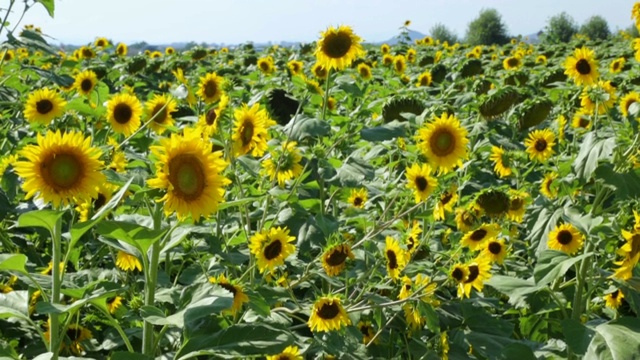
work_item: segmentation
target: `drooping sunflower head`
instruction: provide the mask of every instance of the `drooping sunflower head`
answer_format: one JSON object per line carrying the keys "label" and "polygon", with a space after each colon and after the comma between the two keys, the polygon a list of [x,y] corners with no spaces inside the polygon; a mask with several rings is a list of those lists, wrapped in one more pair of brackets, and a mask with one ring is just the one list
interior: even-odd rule
{"label": "drooping sunflower head", "polygon": [[231,182],[222,174],[228,164],[222,157],[221,152],[213,152],[209,142],[202,139],[199,132],[193,129],[185,129],[184,135],[172,134],[170,138],[164,138],[160,140],[160,145],[151,146],[151,153],[155,158],[156,177],[147,181],[150,187],[165,190],[165,195],[158,201],[164,201],[164,211],[168,216],[175,211],[179,219],[183,219],[190,215],[195,221],[202,217],[207,217],[216,212],[219,203],[224,201],[225,186]]}
{"label": "drooping sunflower head", "polygon": [[114,96],[107,104],[107,117],[115,133],[121,133],[128,136],[134,133],[140,126],[141,122],[142,106],[136,97],[127,93],[123,93]]}
{"label": "drooping sunflower head", "polygon": [[86,70],[76,75],[75,80],[73,86],[79,93],[85,96],[89,96],[97,84],[98,81],[97,76],[92,70]]}
{"label": "drooping sunflower head", "polygon": [[142,271],[142,264],[139,259],[135,256],[124,251],[119,250],[117,254],[116,261],[116,266],[124,271],[131,271],[135,270]]}
{"label": "drooping sunflower head", "polygon": [[257,259],[257,264],[261,274],[266,270],[272,271],[275,267],[283,265],[286,258],[295,252],[295,247],[292,243],[296,238],[289,235],[289,229],[278,227],[262,230],[251,237],[249,247],[251,252]]}
{"label": "drooping sunflower head", "polygon": [[413,163],[411,167],[407,167],[406,172],[407,182],[407,187],[414,190],[414,194],[416,203],[422,202],[427,199],[429,195],[433,192],[437,185],[437,180],[431,176],[431,167],[427,164],[417,164]]}
{"label": "drooping sunflower head", "polygon": [[350,193],[350,195],[348,201],[353,207],[362,209],[365,205],[368,197],[368,193],[366,188],[361,188],[359,189],[352,189]]}
{"label": "drooping sunflower head", "polygon": [[158,134],[162,134],[168,127],[174,125],[174,121],[172,114],[177,109],[177,104],[175,100],[166,94],[161,95],[155,94],[151,100],[146,102],[145,107],[147,117],[147,121],[153,119],[149,125],[152,130]]}
{"label": "drooping sunflower head", "polygon": [[573,78],[577,85],[590,85],[596,81],[599,76],[598,65],[597,61],[595,59],[594,51],[585,47],[583,47],[575,50],[574,54],[566,59],[564,63],[565,74]]}
{"label": "drooping sunflower head", "polygon": [[351,250],[351,246],[347,243],[336,245],[331,247],[325,251],[322,257],[322,265],[327,275],[332,276],[338,276],[345,268],[347,259],[354,259],[355,257]]}
{"label": "drooping sunflower head", "polygon": [[503,191],[499,189],[491,189],[487,190],[482,190],[475,200],[475,204],[487,215],[491,217],[501,217],[506,215],[509,209],[510,205],[510,200],[508,195]]}
{"label": "drooping sunflower head", "polygon": [[540,162],[544,162],[550,158],[554,153],[553,147],[555,144],[555,136],[550,129],[545,129],[541,130],[533,130],[523,144],[526,146],[526,151],[529,155],[530,159]]}
{"label": "drooping sunflower head", "polygon": [[48,131],[45,136],[37,134],[37,145],[28,145],[19,154],[27,160],[14,163],[15,173],[25,180],[21,187],[27,192],[25,197],[30,198],[37,194],[38,198],[57,207],[75,202],[97,197],[97,187],[107,179],[101,172],[104,163],[99,159],[102,153],[100,149],[91,146],[91,137],[85,138],[83,134],[79,132],[60,133]]}
{"label": "drooping sunflower head", "polygon": [[582,248],[584,237],[572,224],[565,223],[556,227],[554,230],[549,233],[548,248],[556,250],[563,251],[571,255],[575,253]]}
{"label": "drooping sunflower head", "polygon": [[354,33],[351,27],[342,25],[337,28],[331,26],[325,31],[321,33],[321,38],[318,42],[315,54],[319,63],[329,70],[331,69],[342,70],[349,66],[358,57],[363,55],[364,51],[360,43],[362,39]]}
{"label": "drooping sunflower head", "polygon": [[60,95],[60,94],[47,88],[43,88],[32,92],[28,97],[25,104],[24,117],[31,123],[39,123],[47,126],[54,118],[64,115],[64,108],[67,103]]}
{"label": "drooping sunflower head", "polygon": [[469,141],[467,137],[467,130],[463,127],[455,116],[444,112],[440,117],[429,123],[419,130],[415,137],[418,142],[417,146],[433,165],[437,167],[439,173],[447,173],[457,166],[462,164],[462,160],[468,157],[467,145]]}
{"label": "drooping sunflower head", "polygon": [[219,76],[214,72],[213,73],[209,73],[204,76],[200,78],[199,87],[197,91],[197,95],[201,97],[206,104],[213,103],[219,100],[223,93],[222,86],[223,78]]}
{"label": "drooping sunflower head", "polygon": [[342,305],[340,298],[335,296],[323,296],[316,300],[311,310],[311,315],[308,322],[309,328],[313,331],[324,332],[338,330],[345,326],[350,325],[351,321]]}

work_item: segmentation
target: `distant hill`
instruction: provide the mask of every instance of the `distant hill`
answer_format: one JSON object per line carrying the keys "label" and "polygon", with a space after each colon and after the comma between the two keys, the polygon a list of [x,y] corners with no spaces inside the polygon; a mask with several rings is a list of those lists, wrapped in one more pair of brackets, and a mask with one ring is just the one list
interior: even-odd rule
{"label": "distant hill", "polygon": [[[408,32],[410,38],[412,44],[415,40],[424,38],[426,35],[420,32],[413,30],[409,29]],[[374,42],[371,44],[381,44],[385,43],[389,45],[394,45],[398,43],[400,39],[399,35],[397,35],[385,41],[378,42]]]}

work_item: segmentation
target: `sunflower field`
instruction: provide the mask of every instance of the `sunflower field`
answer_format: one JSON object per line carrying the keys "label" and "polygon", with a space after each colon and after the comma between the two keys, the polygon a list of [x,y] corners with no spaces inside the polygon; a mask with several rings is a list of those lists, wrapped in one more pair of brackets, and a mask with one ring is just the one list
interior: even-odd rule
{"label": "sunflower field", "polygon": [[[606,42],[579,37],[561,45],[531,44],[518,38],[503,46],[475,46],[424,39],[409,41],[407,23],[400,28],[399,44],[368,45],[349,26],[327,27],[314,44],[260,49],[249,43],[233,48],[203,48],[128,53],[127,45],[100,38],[73,51],[63,51],[48,43],[41,29],[31,26],[12,30],[4,21],[0,30],[8,39],[0,47],[0,359],[212,359],[223,358],[290,359],[640,359],[640,40],[622,31]],[[631,16],[640,28],[640,3],[634,4]],[[40,0],[32,5],[44,5],[53,17],[53,0]]]}

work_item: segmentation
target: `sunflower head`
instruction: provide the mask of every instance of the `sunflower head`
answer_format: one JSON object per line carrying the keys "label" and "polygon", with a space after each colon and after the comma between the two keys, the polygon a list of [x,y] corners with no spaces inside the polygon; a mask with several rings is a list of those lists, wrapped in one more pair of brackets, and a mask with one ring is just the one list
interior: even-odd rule
{"label": "sunflower head", "polygon": [[161,95],[155,94],[153,98],[147,102],[145,106],[147,117],[147,121],[153,119],[149,126],[152,130],[158,134],[162,134],[168,127],[173,125],[174,121],[172,114],[176,111],[177,105],[176,101],[166,94]]}
{"label": "sunflower head", "polygon": [[418,142],[417,146],[433,165],[437,167],[439,173],[447,173],[457,166],[462,165],[462,160],[468,157],[467,145],[469,141],[467,137],[467,130],[463,127],[455,116],[445,112],[440,117],[436,117],[434,121],[429,123],[419,130],[415,137]]}
{"label": "sunflower head", "polygon": [[312,331],[317,331],[322,332],[338,330],[347,325],[352,324],[343,306],[339,297],[333,296],[324,296],[316,300],[311,311],[311,315],[308,322],[308,325]]}
{"label": "sunflower head", "polygon": [[401,248],[397,240],[387,235],[385,242],[386,244],[385,248],[384,253],[387,263],[387,271],[391,279],[395,280],[399,278],[399,273],[403,270],[406,265],[407,260],[408,256],[405,250]]}
{"label": "sunflower head", "polygon": [[281,147],[274,150],[269,158],[263,161],[262,165],[264,170],[269,177],[271,181],[277,180],[280,187],[284,187],[287,181],[297,178],[302,172],[303,168],[301,164],[300,164],[302,157],[299,151],[296,147],[297,143],[292,141],[284,143]]}
{"label": "sunflower head", "polygon": [[353,207],[362,209],[365,205],[368,197],[368,193],[366,188],[362,188],[358,189],[352,189],[349,197],[348,201]]}
{"label": "sunflower head", "polygon": [[355,257],[351,250],[351,246],[345,243],[345,244],[334,245],[324,252],[322,259],[322,265],[327,275],[332,276],[337,276],[343,271],[346,266],[347,259],[354,259]]}
{"label": "sunflower head", "polygon": [[608,307],[615,310],[616,309],[621,305],[624,298],[624,295],[620,289],[615,289],[613,292],[609,293],[604,296],[605,304]]}
{"label": "sunflower head", "polygon": [[75,80],[73,86],[79,93],[85,96],[89,96],[97,84],[98,81],[96,73],[91,70],[86,70],[76,75]]}
{"label": "sunflower head", "polygon": [[526,151],[529,155],[529,159],[541,162],[543,162],[549,159],[554,153],[553,147],[555,144],[555,136],[550,129],[545,129],[541,130],[535,130],[529,134],[528,138],[525,140],[524,144],[526,147]]}
{"label": "sunflower head", "polygon": [[509,209],[510,205],[510,199],[508,195],[503,191],[498,189],[489,189],[481,192],[476,198],[475,203],[485,214],[491,217],[501,217],[506,215]]}
{"label": "sunflower head", "polygon": [[582,248],[584,237],[572,224],[563,224],[558,226],[552,231],[549,234],[548,247],[551,249],[563,251],[572,255]]}
{"label": "sunflower head", "polygon": [[359,64],[358,65],[357,70],[359,74],[362,79],[367,80],[371,79],[372,75],[371,71],[371,67],[365,63],[361,63]]}
{"label": "sunflower head", "polygon": [[240,156],[250,152],[255,156],[261,156],[267,151],[267,142],[270,138],[267,128],[275,124],[275,122],[269,116],[266,110],[260,108],[259,103],[249,107],[245,104],[242,108],[235,110],[234,115],[235,119],[234,130],[232,137],[234,144],[234,155]]}
{"label": "sunflower head", "polygon": [[433,192],[437,185],[437,180],[431,176],[431,167],[427,164],[412,164],[412,166],[406,168],[407,187],[414,190],[415,200],[418,203],[426,200],[431,193]]}
{"label": "sunflower head", "polygon": [[197,91],[197,95],[201,97],[206,104],[213,103],[219,100],[223,93],[222,86],[223,78],[219,76],[214,72],[213,73],[209,73],[204,76],[200,78],[199,86]]}
{"label": "sunflower head", "polygon": [[60,94],[47,88],[43,88],[35,91],[29,95],[25,104],[24,115],[27,120],[31,123],[39,123],[47,126],[54,118],[62,116],[64,113],[64,108],[67,103],[60,95]]}
{"label": "sunflower head", "polygon": [[342,70],[351,65],[354,59],[363,55],[364,51],[360,43],[362,39],[354,33],[351,27],[342,25],[337,28],[331,26],[321,34],[321,38],[318,42],[315,54],[319,63],[328,69]]}
{"label": "sunflower head", "polygon": [[123,93],[114,96],[107,104],[107,117],[115,133],[123,133],[125,136],[129,136],[135,132],[141,125],[142,106],[136,97],[127,93]]}
{"label": "sunflower head", "polygon": [[289,235],[289,229],[278,227],[262,230],[251,237],[249,246],[251,253],[255,255],[257,259],[257,264],[261,274],[267,270],[272,271],[275,267],[283,265],[286,258],[295,252],[295,247],[292,243],[296,238]]}
{"label": "sunflower head", "polygon": [[227,279],[224,274],[220,274],[217,278],[215,277],[210,277],[209,280],[210,283],[216,284],[228,291],[233,295],[233,304],[230,310],[232,314],[234,314],[241,310],[244,303],[247,303],[249,300],[248,296],[244,293],[243,287],[235,282]]}
{"label": "sunflower head", "polygon": [[573,78],[577,85],[590,85],[595,82],[599,75],[598,68],[598,64],[595,58],[594,51],[585,47],[583,47],[575,50],[574,54],[566,59],[564,63],[565,74]]}

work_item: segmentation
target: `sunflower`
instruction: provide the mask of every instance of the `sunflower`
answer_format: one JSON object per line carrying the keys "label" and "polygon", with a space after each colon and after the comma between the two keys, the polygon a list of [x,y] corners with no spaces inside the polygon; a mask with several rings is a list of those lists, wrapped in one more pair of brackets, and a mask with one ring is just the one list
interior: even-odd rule
{"label": "sunflower", "polygon": [[397,240],[387,235],[385,242],[385,254],[387,271],[390,277],[394,280],[398,279],[400,271],[402,271],[406,265],[407,258],[407,254],[400,246]]}
{"label": "sunflower", "polygon": [[272,57],[268,56],[263,58],[259,58],[257,61],[257,66],[260,71],[264,74],[267,75],[271,75],[275,70],[274,61]]}
{"label": "sunflower", "polygon": [[415,49],[413,48],[409,48],[406,53],[406,58],[409,63],[414,63],[416,60],[416,56],[417,54]]}
{"label": "sunflower", "polygon": [[302,73],[304,67],[304,63],[302,61],[294,60],[290,60],[287,64],[287,66],[290,71],[292,75],[298,75]]}
{"label": "sunflower", "polygon": [[165,55],[172,55],[176,53],[176,50],[174,48],[169,46],[165,48]]}
{"label": "sunflower", "polygon": [[27,120],[31,123],[39,123],[47,126],[54,118],[64,115],[64,108],[67,103],[58,93],[47,88],[43,88],[32,92],[28,97],[25,104],[24,115]]}
{"label": "sunflower", "polygon": [[623,256],[623,260],[614,263],[620,267],[615,272],[613,276],[623,280],[627,280],[632,277],[632,271],[640,260],[640,232],[636,229],[632,232],[624,230],[622,231],[622,235],[626,242],[623,244],[617,252],[617,254]]}
{"label": "sunflower", "polygon": [[266,360],[303,360],[303,356],[300,355],[299,350],[297,346],[288,346],[279,354],[266,357]]}
{"label": "sunflower", "polygon": [[554,199],[558,194],[558,190],[557,186],[554,186],[554,180],[558,178],[558,174],[554,172],[546,173],[541,183],[540,191],[543,195],[549,199]]}
{"label": "sunflower", "polygon": [[[36,306],[39,301],[42,297],[42,294],[40,290],[37,290],[32,293],[29,302],[28,312],[30,316],[31,315],[35,312]],[[49,340],[49,337],[45,337],[45,339]]]}
{"label": "sunflower", "polygon": [[503,62],[503,68],[506,70],[517,70],[522,66],[522,62],[520,58],[517,56],[512,56],[505,58]]}
{"label": "sunflower", "polygon": [[473,230],[468,232],[462,237],[461,242],[461,246],[467,246],[471,251],[479,250],[484,247],[485,243],[491,240],[496,238],[500,230],[499,225],[495,224],[487,224],[485,223]]}
{"label": "sunflower", "polygon": [[304,80],[307,89],[310,93],[315,94],[322,96],[323,96],[324,92],[317,81],[310,79],[305,78]]}
{"label": "sunflower", "polygon": [[548,247],[555,250],[563,251],[571,255],[575,253],[582,248],[584,237],[572,224],[563,224],[555,227],[549,234]]}
{"label": "sunflower", "polygon": [[620,289],[617,289],[611,293],[604,295],[605,305],[608,307],[615,310],[616,309],[621,305],[624,298],[624,295]]}
{"label": "sunflower", "polygon": [[467,144],[469,141],[467,138],[467,130],[461,126],[459,121],[454,115],[450,115],[444,112],[441,117],[419,129],[418,133],[415,137],[418,142],[418,147],[431,163],[437,166],[439,173],[448,173],[456,166],[462,164],[462,159],[466,159],[468,155],[467,150]]}
{"label": "sunflower", "polygon": [[117,254],[116,261],[116,266],[124,271],[132,271],[136,269],[139,271],[142,271],[142,264],[137,257],[126,252],[121,250],[119,250]]}
{"label": "sunflower", "polygon": [[229,98],[227,95],[223,94],[216,108],[212,108],[207,111],[199,116],[196,126],[200,131],[204,137],[209,138],[218,131],[218,125],[219,121],[227,107],[229,102]]}
{"label": "sunflower", "polygon": [[136,97],[127,93],[123,93],[114,96],[107,104],[107,116],[110,123],[113,128],[114,132],[124,134],[125,136],[129,136],[135,132],[140,126],[141,122],[142,106]]}
{"label": "sunflower", "polygon": [[96,213],[105,205],[111,200],[113,193],[118,187],[108,182],[104,182],[97,186],[97,197],[84,200],[80,202],[76,208],[76,209],[80,214],[78,221],[83,222],[88,221],[91,216]]}
{"label": "sunflower", "polygon": [[510,198],[503,190],[490,188],[481,190],[477,196],[474,203],[474,207],[488,216],[494,218],[500,218],[507,215],[510,205]]}
{"label": "sunflower", "polygon": [[412,253],[416,251],[418,247],[420,239],[420,234],[423,232],[418,221],[414,220],[411,228],[409,232],[405,241],[406,246],[409,253]]}
{"label": "sunflower", "polygon": [[456,226],[459,231],[467,232],[472,230],[476,224],[479,215],[475,207],[468,208],[470,209],[464,208],[457,208],[455,212],[455,220]]}
{"label": "sunflower", "polygon": [[312,68],[312,72],[316,78],[321,79],[326,79],[328,75],[328,71],[326,67],[322,64],[318,62],[314,64]]}
{"label": "sunflower", "polygon": [[396,55],[393,59],[393,67],[396,74],[400,75],[404,74],[404,73],[406,69],[406,58],[402,55]]}
{"label": "sunflower", "polygon": [[547,57],[544,55],[538,55],[536,58],[535,63],[538,64],[547,64]]}
{"label": "sunflower", "polygon": [[413,331],[417,331],[423,328],[426,322],[426,317],[422,316],[420,312],[415,305],[409,302],[405,302],[402,306],[406,321],[410,330]]}
{"label": "sunflower", "polygon": [[567,123],[567,120],[564,115],[559,115],[556,120],[557,122],[557,127],[558,139],[560,143],[564,142],[565,136],[565,127]]}
{"label": "sunflower", "polygon": [[86,70],[76,75],[75,80],[73,86],[81,95],[89,96],[95,87],[98,81],[97,76],[92,70]]}
{"label": "sunflower", "polygon": [[571,126],[576,129],[581,129],[588,130],[591,128],[592,124],[591,117],[590,119],[590,114],[584,109],[579,109],[581,110],[577,111],[575,115],[573,116]]}
{"label": "sunflower", "polygon": [[416,84],[417,87],[427,87],[431,85],[432,80],[432,76],[430,72],[426,71],[419,75],[418,80]]}
{"label": "sunflower", "polygon": [[91,59],[95,57],[96,55],[95,51],[91,48],[86,46],[82,46],[79,50],[79,57],[83,59]]}
{"label": "sunflower", "polygon": [[468,278],[469,274],[469,270],[466,264],[455,264],[448,275],[455,280],[457,284],[463,284],[466,279]]}
{"label": "sunflower", "polygon": [[118,173],[123,173],[126,171],[127,161],[125,154],[121,151],[115,150],[112,153],[112,158],[111,163],[106,167]]}
{"label": "sunflower", "polygon": [[368,197],[368,193],[366,188],[361,188],[359,189],[352,189],[350,193],[350,195],[348,201],[353,207],[362,209],[365,205]]}
{"label": "sunflower", "polygon": [[361,333],[363,337],[363,343],[366,345],[370,343],[373,339],[375,335],[375,330],[372,325],[373,324],[369,321],[362,321],[362,320],[358,322],[357,327]]}
{"label": "sunflower", "polygon": [[347,258],[354,259],[354,255],[351,250],[351,246],[348,244],[339,244],[332,247],[325,251],[322,257],[322,265],[327,275],[332,276],[337,276],[343,271],[346,266],[346,262]]}
{"label": "sunflower", "polygon": [[8,62],[12,61],[15,57],[15,52],[11,49],[5,49],[3,60],[5,63]]}
{"label": "sunflower", "polygon": [[595,58],[594,51],[585,47],[575,49],[574,55],[567,58],[563,65],[565,69],[565,74],[573,78],[577,85],[590,85],[596,81],[599,76],[598,68],[598,64]]}
{"label": "sunflower", "polygon": [[252,254],[257,257],[257,264],[261,274],[267,269],[271,271],[276,267],[284,264],[285,259],[295,252],[295,247],[292,243],[296,238],[289,235],[289,229],[278,227],[262,230],[251,237],[249,247]]}
{"label": "sunflower", "polygon": [[481,256],[489,259],[491,263],[503,264],[504,259],[507,254],[506,246],[503,239],[492,239],[486,243],[486,245],[482,251]]}
{"label": "sunflower", "polygon": [[37,145],[27,145],[19,154],[28,161],[17,161],[13,166],[17,175],[25,179],[22,185],[23,190],[27,192],[25,198],[29,199],[37,193],[37,197],[47,203],[51,202],[56,208],[62,205],[67,205],[74,201],[80,201],[97,196],[97,186],[106,181],[105,175],[100,172],[104,164],[99,159],[102,153],[100,149],[91,146],[91,138],[85,138],[81,132],[71,132],[62,134],[58,131],[54,132],[48,131],[45,136],[37,133]]}
{"label": "sunflower", "polygon": [[116,311],[122,306],[122,302],[123,298],[117,295],[106,299],[106,303],[107,309],[111,314],[115,314]]}
{"label": "sunflower", "polygon": [[621,57],[613,60],[610,64],[609,69],[611,73],[620,73],[623,69],[627,60],[623,57]]}
{"label": "sunflower", "polygon": [[176,101],[172,98],[165,94],[161,95],[155,94],[153,98],[145,103],[145,108],[147,116],[147,121],[153,119],[149,125],[152,130],[158,134],[162,134],[166,129],[174,124],[174,120],[171,114],[176,111],[177,105]]}
{"label": "sunflower", "polygon": [[[53,263],[54,262],[50,261],[47,267],[41,271],[40,270],[40,274],[45,275],[51,276],[52,274],[53,267]],[[59,271],[62,273],[64,270],[64,263],[60,262],[59,265]]]}
{"label": "sunflower", "polygon": [[221,86],[222,84],[223,78],[218,76],[215,72],[211,73],[208,73],[204,76],[200,78],[199,87],[196,94],[201,97],[206,104],[213,103],[219,100],[223,93]]}
{"label": "sunflower", "polygon": [[384,54],[382,61],[383,65],[386,66],[390,66],[393,64],[394,58],[391,54]]}
{"label": "sunflower", "polygon": [[150,53],[149,56],[153,59],[161,58],[162,57],[162,53],[159,51],[154,51]]}
{"label": "sunflower", "polygon": [[182,220],[190,214],[196,222],[200,217],[207,217],[217,211],[218,204],[224,201],[225,186],[231,182],[221,174],[228,164],[222,157],[221,152],[212,152],[210,143],[201,139],[199,132],[193,129],[185,129],[184,135],[172,134],[170,138],[160,138],[160,145],[150,146],[151,154],[155,157],[156,177],[147,181],[150,188],[165,189],[167,193],[158,201],[164,201],[164,211],[167,216],[175,211],[178,219]]}
{"label": "sunflower", "polygon": [[367,80],[371,79],[372,76],[371,67],[365,63],[362,63],[358,64],[357,70],[359,74],[362,79]]}
{"label": "sunflower", "polygon": [[[637,107],[640,107],[640,94],[634,91],[632,91],[625,95],[621,98],[619,107],[622,114],[625,118],[629,117],[631,113],[630,112],[631,105],[636,104]],[[636,111],[636,115],[640,115],[640,111]]]}
{"label": "sunflower", "polygon": [[270,138],[268,133],[267,128],[275,124],[275,121],[271,120],[266,110],[259,108],[259,104],[255,103],[250,109],[245,103],[241,109],[236,109],[234,113],[235,120],[234,127],[234,131],[232,137],[235,156],[240,156],[250,152],[254,156],[262,156],[267,149],[267,142]]}
{"label": "sunflower", "polygon": [[325,32],[321,33],[321,38],[318,42],[315,54],[317,61],[329,70],[333,69],[340,70],[344,69],[349,66],[358,57],[363,55],[364,51],[360,43],[363,40],[353,32],[351,27],[342,25],[337,28],[330,26]]}
{"label": "sunflower", "polygon": [[407,187],[414,190],[415,200],[418,203],[426,200],[431,193],[433,192],[437,185],[437,180],[431,176],[431,167],[427,164],[413,164],[412,166],[406,168],[406,175],[408,182]]}
{"label": "sunflower", "polygon": [[544,162],[550,158],[554,153],[553,147],[555,144],[555,136],[551,130],[547,129],[535,130],[529,133],[528,138],[523,142],[526,147],[526,152],[528,153],[531,160],[535,160],[539,162]]}
{"label": "sunflower", "polygon": [[510,197],[509,204],[509,209],[507,215],[508,219],[520,223],[522,222],[524,217],[526,204],[530,197],[528,193],[521,191],[511,189],[509,192]]}
{"label": "sunflower", "polygon": [[236,314],[238,312],[242,309],[243,304],[249,302],[249,298],[244,292],[242,286],[230,281],[226,278],[224,274],[220,274],[217,278],[215,277],[209,277],[209,283],[216,284],[228,291],[233,295],[233,303],[230,309],[232,314]]}
{"label": "sunflower", "polygon": [[339,297],[335,296],[323,296],[316,300],[311,311],[311,315],[308,321],[308,325],[311,331],[318,331],[323,332],[337,330],[341,329],[344,326],[350,325],[351,321],[342,305]]}
{"label": "sunflower", "polygon": [[610,81],[598,81],[598,82],[584,88],[581,97],[581,106],[588,114],[592,114],[597,111],[597,114],[603,114],[610,108],[614,107],[617,97],[615,93],[615,88],[612,86]]}
{"label": "sunflower", "polygon": [[284,187],[286,181],[299,177],[302,172],[303,168],[300,162],[302,157],[299,151],[296,147],[297,143],[292,141],[284,142],[282,147],[271,152],[270,157],[263,161],[262,165],[264,170],[269,177],[270,181],[277,180],[280,187]]}
{"label": "sunflower", "polygon": [[95,40],[94,45],[99,48],[104,48],[108,46],[109,45],[109,41],[105,38],[104,37],[100,37]]}
{"label": "sunflower", "polygon": [[[80,325],[76,324],[70,324],[67,328],[64,338],[62,339],[61,350],[68,349],[71,354],[76,355],[80,355],[84,351],[84,347],[82,346],[81,342],[94,338],[90,330]],[[48,340],[51,337],[47,337]]]}
{"label": "sunflower", "polygon": [[434,220],[444,220],[447,212],[453,212],[453,208],[456,203],[458,199],[457,185],[452,185],[449,189],[444,191],[440,196],[439,200],[436,204],[433,212]]}
{"label": "sunflower", "polygon": [[494,162],[494,170],[500,178],[504,178],[509,176],[512,174],[512,170],[510,166],[510,160],[505,150],[501,147],[492,146],[491,151],[490,160]]}
{"label": "sunflower", "polygon": [[385,43],[380,46],[380,50],[382,54],[388,54],[390,51],[390,47],[389,45]]}
{"label": "sunflower", "polygon": [[468,274],[466,278],[463,282],[458,284],[458,290],[457,294],[459,298],[470,297],[471,288],[474,288],[478,291],[482,291],[485,281],[491,278],[491,264],[488,258],[478,257],[467,265]]}

